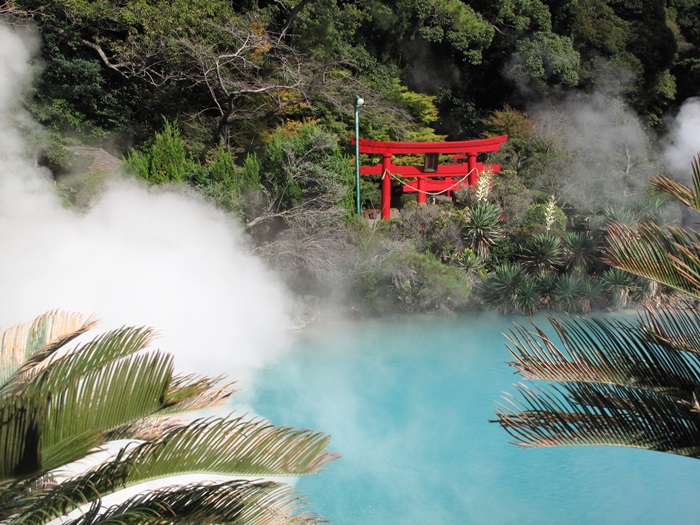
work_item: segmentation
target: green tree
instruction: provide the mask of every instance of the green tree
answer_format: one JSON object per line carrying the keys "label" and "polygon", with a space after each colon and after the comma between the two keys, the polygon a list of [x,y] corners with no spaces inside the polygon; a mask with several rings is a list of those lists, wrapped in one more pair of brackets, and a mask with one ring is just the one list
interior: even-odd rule
{"label": "green tree", "polygon": [[185,143],[181,136],[177,123],[171,123],[165,118],[163,131],[155,136],[151,144],[142,151],[132,151],[125,160],[126,169],[153,184],[159,184],[171,182],[182,182],[194,166],[188,161]]}
{"label": "green tree", "polygon": [[674,64],[678,43],[669,22],[665,0],[655,0],[643,2],[631,0],[580,0],[582,1],[549,2],[557,22],[559,34],[571,35],[577,52],[582,56],[582,76],[586,86],[609,84],[613,80],[612,71],[616,72],[615,77],[624,78],[618,71],[626,70],[627,78],[622,87],[627,94],[627,98],[642,115],[647,115],[651,124],[658,124],[662,112],[675,97],[675,86],[669,70]]}
{"label": "green tree", "polygon": [[[98,336],[88,342],[72,345],[77,338],[95,327],[95,320],[78,315],[52,311],[25,325],[19,325],[4,331],[1,338],[0,387],[0,519],[4,522],[42,524],[63,516],[80,507],[88,507],[83,515],[69,522],[73,524],[122,523],[146,524],[177,523],[315,523],[317,518],[300,507],[299,496],[289,486],[273,481],[247,481],[242,477],[295,476],[314,473],[335,456],[324,450],[329,438],[317,432],[276,427],[264,421],[237,416],[186,419],[186,413],[220,405],[234,393],[230,385],[213,378],[174,374],[172,355],[148,348],[154,335],[150,328],[121,328]],[[109,508],[103,508],[103,498],[133,484],[160,479],[167,485],[132,496]],[[190,473],[231,476],[228,480],[177,485],[167,478]],[[112,446],[113,454],[89,467],[71,468],[70,462],[89,458],[96,448]]]}
{"label": "green tree", "polygon": [[326,286],[340,278],[338,262],[347,251],[347,220],[354,210],[352,187],[354,178],[353,167],[347,155],[341,150],[335,137],[318,124],[289,122],[287,126],[278,128],[270,139],[260,156],[259,165],[261,180],[264,188],[262,203],[254,214],[246,215],[246,228],[258,242],[259,253],[272,262],[277,269],[285,273],[293,288],[307,294],[311,283],[321,283]]}
{"label": "green tree", "polygon": [[579,79],[579,53],[574,49],[572,40],[568,37],[554,34],[537,32],[527,39],[520,40],[516,45],[514,59],[508,71],[508,77],[526,91],[540,96],[548,94],[551,87],[569,88],[577,86]]}
{"label": "green tree", "polygon": [[[522,446],[589,445],[615,445],[647,449],[700,458],[700,339],[700,313],[689,299],[700,299],[700,244],[697,232],[650,222],[634,226],[615,224],[610,228],[609,262],[617,268],[671,287],[683,294],[674,306],[649,309],[635,320],[588,318],[550,319],[553,335],[535,326],[532,330],[518,325],[509,336],[515,369],[526,378],[553,382],[550,388],[519,387],[519,396],[497,411],[498,421]],[[700,211],[700,157],[693,162],[693,187],[688,187],[661,176],[654,178],[651,184],[673,196],[694,211]]]}

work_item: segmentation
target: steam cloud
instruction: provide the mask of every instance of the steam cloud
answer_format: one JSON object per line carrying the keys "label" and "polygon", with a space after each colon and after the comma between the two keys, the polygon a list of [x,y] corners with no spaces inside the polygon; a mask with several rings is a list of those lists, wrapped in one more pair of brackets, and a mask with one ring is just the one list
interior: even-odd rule
{"label": "steam cloud", "polygon": [[[665,173],[684,182],[689,183],[691,171],[691,159],[700,152],[700,98],[685,100],[677,115],[666,118],[668,134],[660,140],[644,127],[639,117],[625,102],[615,86],[609,85],[589,95],[578,94],[549,101],[541,101],[530,106],[529,113],[533,116],[538,136],[557,152],[547,170],[551,173],[553,190],[546,187],[539,188],[549,193],[556,192],[560,201],[566,201],[588,210],[599,210],[606,207],[619,210],[628,206],[632,199],[641,195],[648,189],[651,177],[659,173]],[[550,180],[544,177],[544,185]]]}
{"label": "steam cloud", "polygon": [[624,207],[631,197],[643,193],[647,187],[649,179],[660,169],[650,136],[642,126],[636,114],[614,93],[600,91],[591,95],[581,96],[570,96],[555,102],[541,103],[530,108],[536,122],[538,136],[557,152],[549,169],[559,184],[557,197],[588,210],[599,210],[605,207],[618,208]]}
{"label": "steam cloud", "polygon": [[691,171],[691,163],[693,159],[700,151],[700,98],[689,98],[683,103],[676,117],[668,121],[669,133],[664,155],[667,167],[671,175],[687,180]]}
{"label": "steam cloud", "polygon": [[115,180],[91,210],[81,214],[63,207],[53,191],[50,173],[35,167],[17,125],[29,121],[19,108],[21,97],[31,80],[31,62],[37,48],[36,34],[0,25],[0,231],[3,255],[0,259],[0,326],[29,321],[47,310],[58,309],[98,315],[103,329],[126,325],[153,326],[161,335],[157,346],[174,354],[178,371],[226,375],[246,383],[249,373],[283,349],[291,323],[291,303],[277,279],[252,254],[238,225],[200,199],[168,190],[148,188],[132,180]]}

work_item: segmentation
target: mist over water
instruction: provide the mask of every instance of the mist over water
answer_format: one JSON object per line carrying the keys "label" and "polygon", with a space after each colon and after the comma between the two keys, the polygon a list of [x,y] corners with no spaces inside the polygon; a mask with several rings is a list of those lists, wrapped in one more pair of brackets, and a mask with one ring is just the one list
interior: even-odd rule
{"label": "mist over water", "polygon": [[103,329],[127,325],[152,326],[161,334],[156,346],[175,354],[177,371],[219,375],[223,373],[246,384],[252,371],[285,349],[291,324],[292,303],[280,281],[255,258],[238,224],[197,197],[167,188],[151,188],[129,179],[114,180],[91,209],[83,214],[64,207],[55,193],[50,173],[37,167],[17,125],[30,126],[28,117],[21,111],[21,98],[32,78],[31,63],[36,47],[36,34],[0,25],[0,222],[0,240],[3,255],[0,259],[0,327],[27,321],[49,310],[58,309],[98,315]]}
{"label": "mist over water", "polygon": [[[614,447],[569,447],[526,449],[510,444],[511,437],[495,422],[495,408],[505,392],[514,393],[512,384],[521,380],[505,362],[511,359],[502,336],[515,322],[528,323],[526,318],[473,314],[453,317],[421,316],[399,319],[333,323],[300,333],[292,351],[260,372],[252,402],[276,424],[298,423],[308,428],[319,428],[333,435],[333,448],[343,456],[319,476],[299,478],[298,487],[315,505],[319,513],[336,525],[655,525],[695,523],[700,512],[700,461],[656,452]],[[547,329],[543,316],[534,317],[539,327]]]}

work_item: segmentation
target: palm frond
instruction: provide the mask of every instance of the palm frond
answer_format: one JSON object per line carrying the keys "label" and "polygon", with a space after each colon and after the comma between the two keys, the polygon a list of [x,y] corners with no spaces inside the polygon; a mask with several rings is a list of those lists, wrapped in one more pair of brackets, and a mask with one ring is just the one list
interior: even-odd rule
{"label": "palm frond", "polygon": [[87,343],[60,355],[53,353],[29,374],[24,374],[31,366],[24,366],[4,385],[2,393],[15,392],[29,387],[29,383],[41,383],[45,391],[50,391],[85,374],[89,371],[109,363],[133,354],[147,348],[153,339],[153,330],[149,328],[142,328],[126,327],[105,333]]}
{"label": "palm frond", "polygon": [[532,330],[517,324],[509,334],[509,349],[516,360],[512,364],[524,378],[559,383],[548,388],[519,387],[520,400],[510,399],[508,407],[503,406],[497,411],[500,424],[523,446],[585,445],[615,445],[645,448],[700,458],[700,401],[697,394],[700,381],[700,318],[697,311],[686,306],[674,309],[648,310],[634,321],[599,318],[548,318],[553,330],[552,336],[533,324]]}
{"label": "palm frond", "polygon": [[130,460],[140,465],[138,471],[129,473],[129,483],[187,473],[207,472],[228,475],[251,476],[299,476],[318,472],[326,463],[335,459],[337,455],[323,451],[330,440],[329,436],[317,432],[274,426],[262,420],[252,420],[242,417],[221,419],[211,418],[195,421],[185,427],[175,428],[165,433],[160,440],[140,445],[129,453]]}
{"label": "palm frond", "polygon": [[[562,345],[562,349],[541,329],[533,325],[534,332],[516,324],[508,336],[510,343],[508,347],[515,360],[511,365],[524,377],[529,379],[564,382],[596,383],[626,386],[658,392],[662,392],[682,400],[690,399],[695,388],[700,382],[700,361],[671,345],[662,346],[650,339],[648,330],[639,330],[639,326],[625,321],[591,318],[579,318],[557,319],[550,316],[549,321]],[[662,326],[664,321],[657,319]]]}
{"label": "palm frond", "polygon": [[700,268],[700,234],[676,227],[667,227],[666,231],[654,223],[645,223],[634,228],[617,223],[609,225],[609,245],[606,256],[609,264],[639,276],[653,280],[690,295],[700,298],[700,282],[688,278],[689,270]]}
{"label": "palm frond", "polygon": [[16,514],[21,514],[21,523],[36,525],[47,523],[74,510],[97,500],[101,501],[103,496],[125,488],[125,480],[127,472],[135,466],[124,461],[127,453],[125,449],[119,451],[113,459],[102,463],[87,471],[56,483],[51,482],[51,474],[47,474],[32,483],[20,483],[15,486],[11,498],[7,499],[5,508],[14,510]]}
{"label": "palm frond", "polygon": [[692,171],[692,179],[693,187],[691,188],[685,185],[672,180],[667,177],[662,175],[658,175],[652,178],[650,182],[655,187],[665,192],[673,197],[683,204],[697,212],[700,212],[700,155],[694,158],[691,163]]}
{"label": "palm frond", "polygon": [[640,321],[640,329],[651,342],[672,351],[682,351],[700,355],[700,316],[695,305],[688,301],[680,301],[675,307],[659,308],[648,308],[644,313]]}
{"label": "palm frond", "polygon": [[[298,509],[300,500],[290,489],[276,484],[241,482],[216,485],[198,484],[182,489],[163,489],[129,499],[129,503],[106,510],[102,507],[102,498],[121,489],[145,481],[192,473],[232,476],[296,476],[314,473],[337,456],[325,450],[330,437],[317,432],[277,427],[263,421],[243,417],[186,421],[173,416],[182,412],[215,406],[227,401],[235,390],[220,378],[173,376],[173,357],[148,348],[154,333],[148,328],[122,328],[103,335],[73,349],[64,345],[94,325],[91,321],[64,322],[65,329],[53,329],[48,315],[33,332],[7,332],[7,347],[31,345],[31,356],[24,364],[12,366],[0,391],[0,521],[34,524],[46,523],[81,507],[91,506],[76,523],[244,523],[248,524],[317,523],[317,516]],[[96,451],[96,447],[113,439],[130,439],[129,444],[118,450],[115,456],[72,478],[62,479],[61,467]]]}
{"label": "palm frond", "polygon": [[51,311],[40,316],[30,323],[24,323],[18,324],[4,331],[0,337],[0,387],[3,387],[7,380],[15,374],[24,372],[45,359],[59,348],[92,328],[96,325],[96,320],[79,314],[57,311]]}
{"label": "palm frond", "polygon": [[43,491],[51,482],[48,476],[41,475],[27,478],[17,479],[12,481],[0,482],[0,519],[3,523],[7,523],[9,518],[21,514],[27,507],[30,502],[30,496]]}
{"label": "palm frond", "polygon": [[167,414],[179,413],[216,407],[226,402],[236,392],[233,382],[227,382],[221,385],[222,378],[201,377],[193,375],[186,376],[174,376],[165,397],[165,407],[160,413]]}
{"label": "palm frond", "polygon": [[11,480],[28,476],[36,472],[41,468],[40,435],[40,430],[45,408],[42,403],[38,403],[34,400],[16,397],[6,400],[0,404],[0,481]]}
{"label": "palm frond", "polygon": [[179,428],[188,424],[187,420],[177,415],[167,416],[162,416],[160,411],[152,416],[143,417],[136,421],[116,428],[107,432],[105,436],[106,441],[127,440],[135,440],[139,441],[154,440],[160,439],[165,433],[175,428]]}
{"label": "palm frond", "polygon": [[170,487],[146,492],[103,510],[97,501],[86,514],[68,522],[64,525],[146,525],[203,523],[261,525],[297,525],[318,523],[320,519],[312,513],[304,512],[305,502],[291,487],[271,482],[253,482],[236,480],[222,483],[195,484]]}
{"label": "palm frond", "polygon": [[88,471],[54,486],[47,486],[40,490],[33,489],[17,496],[16,500],[24,505],[23,517],[27,523],[44,523],[79,507],[99,496],[103,497],[129,486],[155,479],[163,479],[173,476],[203,472],[231,476],[294,476],[315,473],[328,462],[336,458],[335,454],[324,451],[329,437],[315,432],[276,427],[260,420],[250,421],[241,417],[233,419],[210,418],[193,422],[186,426],[177,426],[167,431],[156,441],[122,447],[114,458]]}
{"label": "palm frond", "polygon": [[601,445],[625,446],[660,451],[693,457],[700,457],[700,449],[697,438],[700,433],[700,415],[686,405],[677,403],[675,398],[659,393],[616,386],[574,383],[547,389],[531,389],[520,385],[518,392],[522,399],[518,401],[511,398],[509,406],[501,405],[497,410],[498,421],[515,440],[515,444],[527,447]]}
{"label": "palm frond", "polygon": [[[89,372],[79,380],[69,382],[60,390],[53,388],[47,392],[40,376],[37,382],[32,384],[27,391],[27,396],[39,398],[52,391],[42,434],[42,445],[43,465],[45,469],[52,469],[82,456],[98,443],[96,434],[105,432],[154,413],[162,407],[172,373],[172,356],[156,353],[140,355],[125,360],[113,362]],[[87,438],[86,433],[95,435],[93,442],[75,438],[83,435]]]}
{"label": "palm frond", "polygon": [[222,378],[201,377],[194,375],[187,376],[176,376],[171,380],[163,401],[163,406],[156,412],[151,415],[109,431],[107,435],[108,440],[134,439],[141,440],[152,440],[160,438],[165,432],[177,427],[185,426],[186,422],[179,417],[183,413],[213,408],[222,405],[236,392],[231,381],[220,385]]}

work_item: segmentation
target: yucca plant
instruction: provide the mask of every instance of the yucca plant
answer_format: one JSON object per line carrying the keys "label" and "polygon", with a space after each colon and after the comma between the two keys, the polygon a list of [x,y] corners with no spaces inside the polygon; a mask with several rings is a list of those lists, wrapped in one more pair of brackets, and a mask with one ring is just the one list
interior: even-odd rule
{"label": "yucca plant", "polygon": [[591,235],[585,232],[566,232],[562,239],[563,254],[562,258],[566,269],[579,269],[583,271],[588,271],[594,264],[597,257],[596,241]]}
{"label": "yucca plant", "polygon": [[556,272],[549,270],[540,273],[536,277],[537,288],[540,295],[540,302],[545,306],[551,305],[554,301],[554,296],[559,278]]}
{"label": "yucca plant", "polygon": [[612,303],[615,308],[627,308],[629,301],[630,295],[635,285],[634,278],[631,274],[617,268],[610,268],[603,272],[601,278],[604,289],[610,293],[612,298]]}
{"label": "yucca plant", "polygon": [[[95,327],[95,320],[74,314],[51,312],[30,323],[2,331],[0,367],[0,522],[42,524],[82,508],[83,514],[68,521],[72,524],[115,523],[161,524],[172,523],[298,524],[319,522],[319,518],[308,510],[299,495],[288,485],[256,478],[313,474],[335,457],[325,450],[329,437],[316,432],[276,427],[262,420],[243,417],[183,418],[186,413],[223,404],[233,393],[232,385],[213,378],[176,375],[171,355],[150,348],[154,333],[150,328],[123,328],[103,334],[85,343],[76,344],[75,339]],[[107,509],[102,498],[135,484],[162,479],[162,487],[130,497]],[[167,481],[169,477],[192,473],[230,476],[227,481],[214,481],[182,486]],[[69,466],[74,461],[89,458],[93,452],[109,445],[114,453],[86,470]]]}
{"label": "yucca plant", "polygon": [[480,201],[475,203],[466,213],[467,219],[463,227],[463,237],[470,248],[484,261],[488,258],[491,248],[503,235],[503,231],[500,225],[501,209],[496,205],[492,203],[484,201]]}
{"label": "yucca plant", "polygon": [[[641,448],[700,458],[700,315],[693,301],[700,296],[700,246],[696,233],[677,227],[646,223],[636,226],[611,225],[608,259],[617,268],[664,284],[686,294],[687,299],[665,309],[649,308],[633,320],[582,318],[549,319],[553,334],[536,327],[516,326],[509,335],[509,348],[514,358],[512,365],[526,379],[547,381],[549,386],[536,387],[520,386],[517,393],[497,410],[498,422],[514,437],[517,444],[529,447],[565,445],[614,445]],[[692,189],[660,176],[652,180],[653,185],[700,212],[700,156],[693,161],[693,184]]]}
{"label": "yucca plant", "polygon": [[518,266],[507,263],[497,267],[489,274],[482,284],[481,291],[481,299],[490,308],[506,313],[510,313],[514,311],[515,307],[515,298],[517,297],[520,285],[524,277],[522,270]]}
{"label": "yucca plant", "polygon": [[582,313],[587,311],[586,307],[588,295],[587,283],[583,275],[576,272],[572,272],[560,276],[556,285],[554,292],[554,298],[555,302],[560,309],[567,312],[573,312]]}
{"label": "yucca plant", "polygon": [[515,300],[516,309],[521,313],[527,315],[532,315],[539,309],[540,299],[540,295],[537,282],[531,278],[524,278],[520,283],[517,290]]}
{"label": "yucca plant", "polygon": [[561,256],[562,254],[560,238],[550,234],[544,233],[535,235],[527,241],[524,245],[520,247],[518,258],[525,269],[532,273],[536,274],[548,270],[554,270],[562,261]]}

